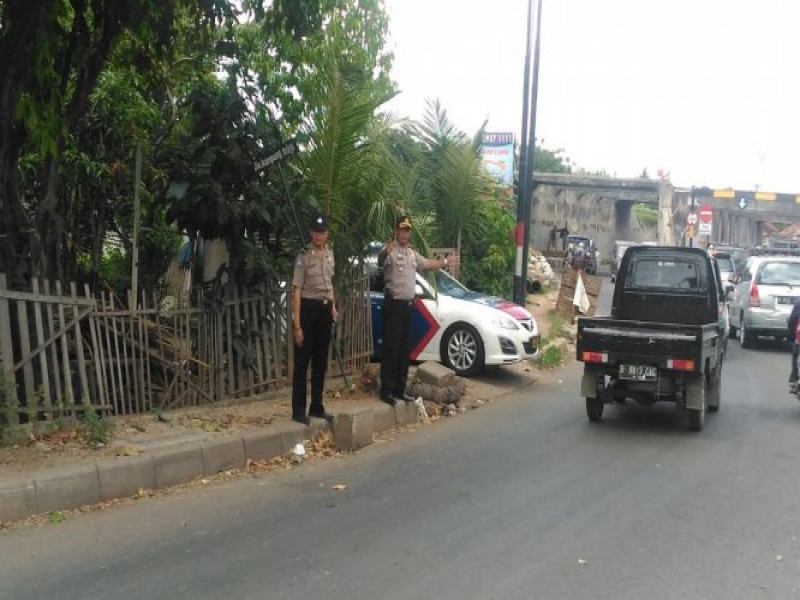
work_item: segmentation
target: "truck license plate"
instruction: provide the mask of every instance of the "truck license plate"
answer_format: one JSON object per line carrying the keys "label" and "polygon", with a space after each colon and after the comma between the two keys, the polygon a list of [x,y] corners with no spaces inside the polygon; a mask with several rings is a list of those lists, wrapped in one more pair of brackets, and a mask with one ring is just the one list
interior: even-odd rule
{"label": "truck license plate", "polygon": [[620,365],[619,374],[620,379],[639,381],[655,381],[657,377],[657,368],[654,366],[626,364]]}

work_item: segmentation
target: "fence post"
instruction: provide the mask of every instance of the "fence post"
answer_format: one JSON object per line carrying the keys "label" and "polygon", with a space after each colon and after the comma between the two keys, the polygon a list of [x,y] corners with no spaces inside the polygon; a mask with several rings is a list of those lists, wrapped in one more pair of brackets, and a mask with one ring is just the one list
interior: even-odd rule
{"label": "fence post", "polygon": [[2,293],[7,290],[6,274],[0,272],[0,390],[5,398],[5,408],[7,416],[7,425],[19,425],[18,402],[14,369],[14,362],[13,347],[11,333],[9,309],[9,303]]}

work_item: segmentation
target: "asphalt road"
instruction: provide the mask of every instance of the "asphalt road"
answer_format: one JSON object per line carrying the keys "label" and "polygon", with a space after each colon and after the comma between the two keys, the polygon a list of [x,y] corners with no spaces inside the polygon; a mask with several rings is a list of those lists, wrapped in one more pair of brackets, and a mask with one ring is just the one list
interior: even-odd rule
{"label": "asphalt road", "polygon": [[[800,402],[787,394],[788,353],[770,343],[745,351],[732,341],[724,371],[724,388],[720,413],[708,416],[702,433],[686,432],[682,416],[672,406],[607,408],[602,424],[589,424],[579,392],[580,364],[566,367],[561,380],[529,387],[463,416],[415,430],[342,459],[308,463],[299,468],[208,488],[189,490],[74,518],[64,523],[0,533],[0,598],[171,598],[291,598],[394,599],[535,598],[578,599],[787,598],[800,596],[800,452]],[[347,484],[346,491],[333,491],[335,484]]]}

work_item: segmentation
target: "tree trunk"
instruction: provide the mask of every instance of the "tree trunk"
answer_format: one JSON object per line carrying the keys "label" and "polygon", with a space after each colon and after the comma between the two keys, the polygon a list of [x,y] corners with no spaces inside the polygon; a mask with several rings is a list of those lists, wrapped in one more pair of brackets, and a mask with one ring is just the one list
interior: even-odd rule
{"label": "tree trunk", "polygon": [[49,27],[54,16],[54,8],[61,0],[38,0],[34,2],[7,1],[3,9],[5,28],[0,31],[0,271],[6,272],[10,285],[17,286],[27,283],[32,274],[30,259],[32,226],[20,196],[18,161],[24,145],[27,133],[15,114],[24,91],[28,88],[35,72],[36,48],[42,38],[41,32]]}

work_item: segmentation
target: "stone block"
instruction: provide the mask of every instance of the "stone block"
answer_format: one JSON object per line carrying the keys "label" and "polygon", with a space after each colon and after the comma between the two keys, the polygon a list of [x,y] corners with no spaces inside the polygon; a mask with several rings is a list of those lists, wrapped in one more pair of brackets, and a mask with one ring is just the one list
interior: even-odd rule
{"label": "stone block", "polygon": [[282,455],[287,451],[283,446],[282,432],[276,428],[267,428],[263,430],[256,430],[244,433],[242,437],[244,445],[245,458],[255,461],[266,460]]}
{"label": "stone block", "polygon": [[417,419],[416,414],[416,408],[414,403],[398,402],[395,408],[395,421],[398,426],[404,426],[416,423]]}
{"label": "stone block", "polygon": [[382,402],[376,401],[376,405],[371,409],[373,416],[373,432],[377,432],[389,430],[396,427],[396,421],[395,408]]}
{"label": "stone block", "polygon": [[454,385],[456,376],[452,370],[438,363],[432,362],[426,362],[418,366],[416,372],[415,379],[420,382],[441,388]]}
{"label": "stone block", "polygon": [[205,475],[213,475],[220,472],[232,469],[239,469],[244,468],[246,459],[245,454],[244,443],[241,436],[232,436],[230,437],[216,439],[206,442],[202,447],[204,470]]}
{"label": "stone block", "polygon": [[337,448],[345,450],[355,450],[372,443],[373,439],[373,411],[368,408],[358,408],[348,412],[343,412],[336,415],[333,426],[334,443]]}
{"label": "stone block", "polygon": [[3,481],[0,491],[0,522],[7,522],[22,519],[36,513],[36,489],[34,481],[29,478],[24,479]]}
{"label": "stone block", "polygon": [[155,470],[153,456],[148,454],[134,457],[102,462],[97,465],[101,500],[107,500],[133,496],[137,494],[140,489],[154,489],[156,485]]}
{"label": "stone block", "polygon": [[70,467],[49,473],[45,472],[35,477],[36,495],[36,510],[40,513],[70,509],[101,501],[98,472],[96,464]]}
{"label": "stone block", "polygon": [[204,474],[203,452],[201,447],[173,447],[156,451],[153,454],[156,487],[160,488],[172,486],[187,482]]}

